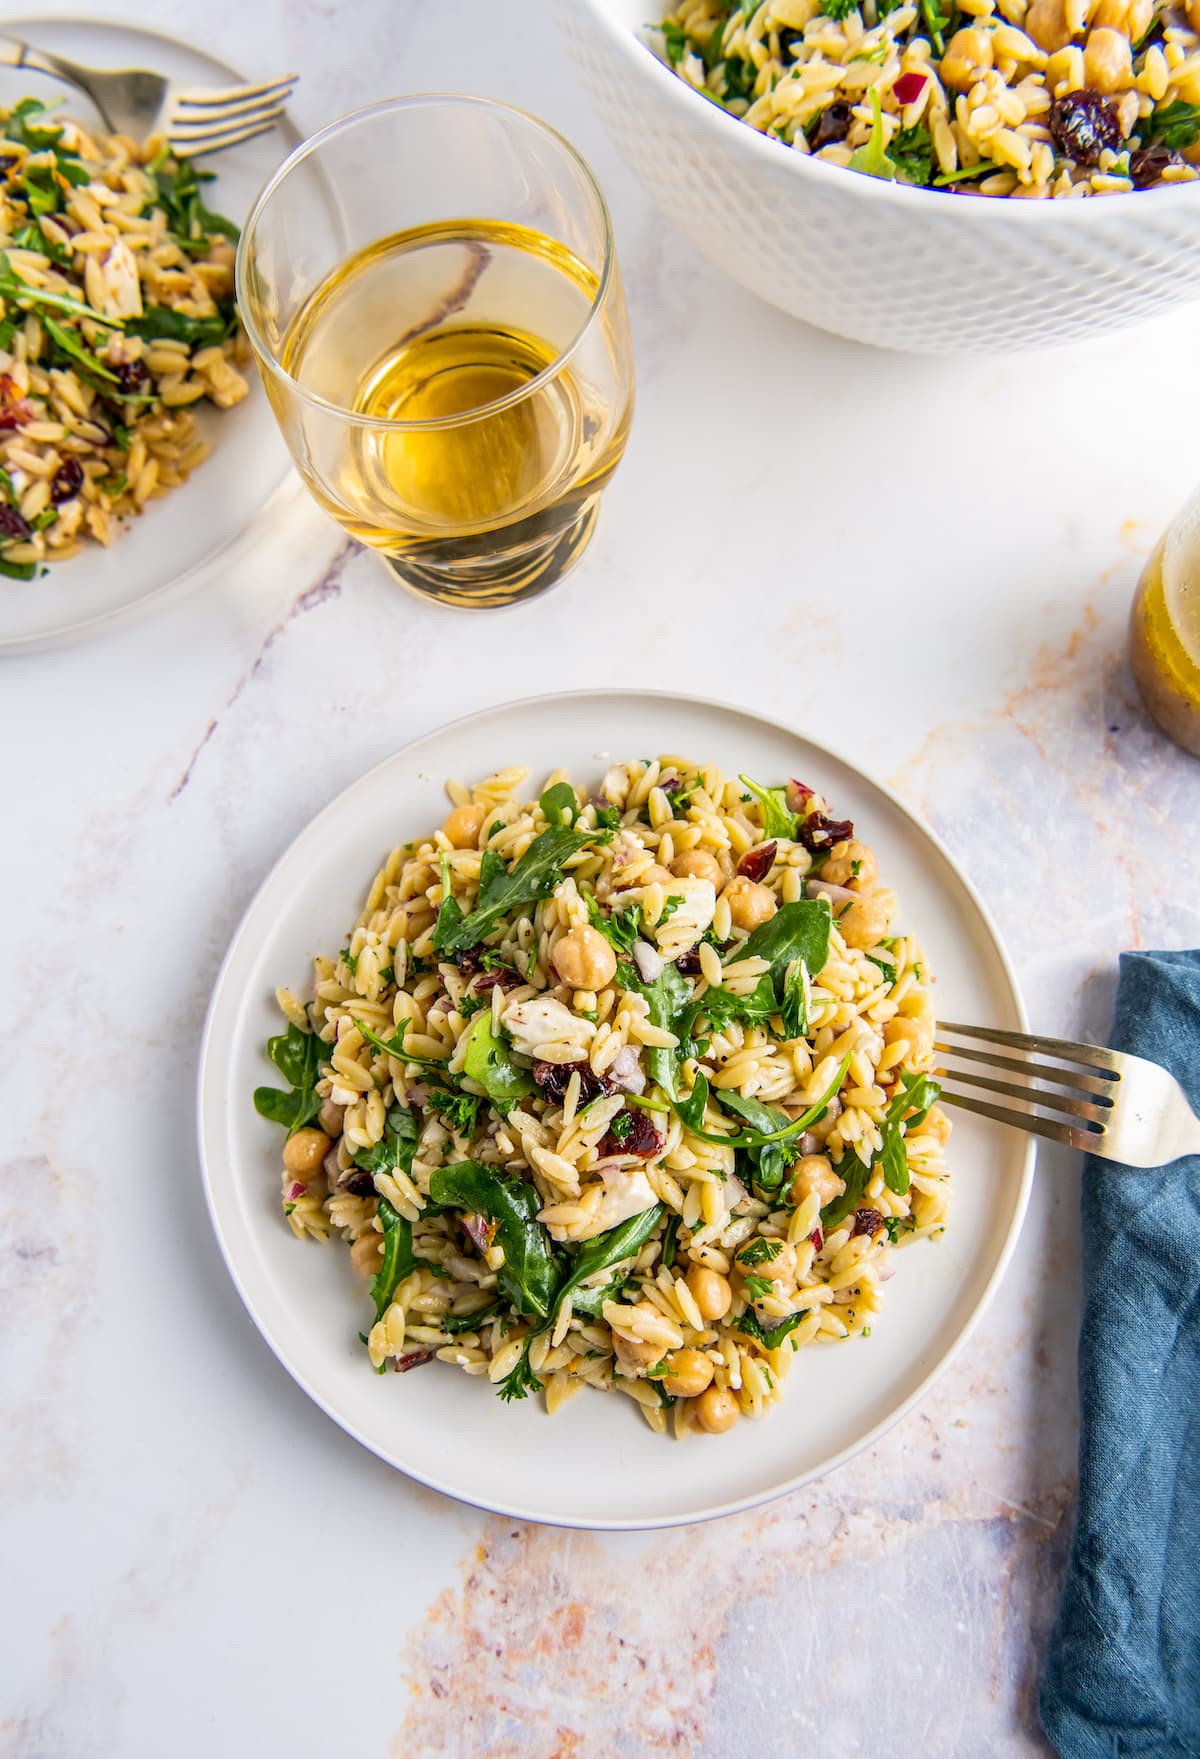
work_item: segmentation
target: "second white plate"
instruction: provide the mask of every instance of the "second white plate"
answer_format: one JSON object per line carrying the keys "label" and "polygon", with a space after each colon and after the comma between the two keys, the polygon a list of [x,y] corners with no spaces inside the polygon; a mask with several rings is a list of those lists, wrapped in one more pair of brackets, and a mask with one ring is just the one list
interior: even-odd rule
{"label": "second white plate", "polygon": [[[291,476],[290,462],[253,366],[249,367],[250,396],[229,412],[199,407],[196,421],[214,450],[187,482],[127,524],[107,551],[96,543],[31,582],[0,579],[0,653],[49,647],[114,626],[192,584],[240,536]],[[4,19],[0,29],[81,62],[102,67],[148,67],[186,84],[225,86],[245,83],[246,76],[208,52],[142,27],[84,18],[23,16]],[[207,195],[208,206],[241,224],[265,178],[301,138],[286,118],[272,131],[199,163],[218,174]],[[62,112],[102,127],[101,120],[82,94],[30,71],[0,68],[0,104],[8,106],[27,94],[62,104]]]}
{"label": "second white plate", "polygon": [[777,782],[794,775],[827,794],[837,814],[852,817],[899,897],[901,923],[921,938],[937,976],[940,1013],[1019,1030],[1025,1022],[1015,980],[984,907],[941,845],[888,791],[809,739],[746,712],[678,697],[612,691],[543,698],[493,709],[442,729],[398,752],[345,791],[308,826],[269,875],[239,927],[218,980],[206,1028],[199,1083],[200,1144],[211,1214],[229,1269],[255,1322],[287,1370],[335,1421],[385,1460],[434,1488],[504,1514],[578,1527],[656,1528],[750,1507],[839,1464],[904,1414],[946,1365],[979,1318],[1015,1245],[1033,1176],[1033,1142],[957,1113],[951,1151],[954,1180],[950,1226],[943,1240],[898,1252],[886,1306],[869,1339],[804,1349],[793,1363],[782,1403],[761,1423],[741,1423],[728,1436],[675,1442],[652,1434],[626,1401],[583,1393],[551,1420],[538,1399],[504,1405],[486,1383],[437,1364],[409,1376],[375,1376],[357,1338],[367,1307],[344,1250],[295,1241],[280,1214],[277,1133],[252,1107],[251,1092],[269,1073],[262,1046],[279,1025],[273,989],[309,983],[312,953],[340,946],[374,872],[394,844],[427,833],[445,814],[444,778],[475,780],[509,763],[529,766],[533,793],[548,771],[565,766],[580,783],[599,779],[610,758],[674,751]]}

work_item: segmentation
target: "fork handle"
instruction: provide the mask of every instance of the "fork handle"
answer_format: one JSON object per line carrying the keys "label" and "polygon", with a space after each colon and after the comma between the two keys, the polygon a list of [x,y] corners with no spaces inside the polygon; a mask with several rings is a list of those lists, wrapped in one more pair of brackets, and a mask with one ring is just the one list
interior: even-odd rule
{"label": "fork handle", "polygon": [[28,68],[82,90],[74,64],[41,50],[18,38],[0,34],[0,65],[16,68]]}

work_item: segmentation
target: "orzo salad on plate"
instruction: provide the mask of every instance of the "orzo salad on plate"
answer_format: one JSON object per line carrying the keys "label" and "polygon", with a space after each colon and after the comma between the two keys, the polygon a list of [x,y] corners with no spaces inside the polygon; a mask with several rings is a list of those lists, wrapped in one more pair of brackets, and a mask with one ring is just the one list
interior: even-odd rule
{"label": "orzo salad on plate", "polygon": [[679,0],[651,37],[670,66],[691,87],[752,127],[802,153],[882,179],[965,194],[1037,198],[1111,194],[1194,180],[1200,172],[1200,0],[858,0]]}
{"label": "orzo salad on plate", "polygon": [[296,1236],[341,1240],[371,1299],[360,1335],[366,1364],[403,1371],[439,1361],[491,1382],[506,1401],[542,1389],[551,1412],[582,1387],[629,1395],[655,1431],[719,1433],[771,1409],[796,1351],[809,1344],[870,1336],[896,1248],[939,1236],[947,1216],[946,1116],[936,1103],[930,976],[917,942],[901,928],[871,848],[806,784],[723,775],[715,765],[668,755],[613,765],[589,793],[558,771],[531,801],[524,768],[501,771],[472,789],[450,784],[451,808],[440,829],[394,850],[374,878],[344,947],[316,959],[311,995],[277,991],[286,1026],[266,1047],[285,1083],[255,1090],[257,1111],[283,1128],[282,1208]]}
{"label": "orzo salad on plate", "polygon": [[161,139],[139,144],[59,117],[35,98],[26,98],[0,114],[0,575],[28,581],[93,540],[108,545],[124,520],[184,481],[209,452],[191,412],[203,400],[225,410],[247,396],[233,292],[235,224],[208,208],[202,193],[211,174],[172,158]]}

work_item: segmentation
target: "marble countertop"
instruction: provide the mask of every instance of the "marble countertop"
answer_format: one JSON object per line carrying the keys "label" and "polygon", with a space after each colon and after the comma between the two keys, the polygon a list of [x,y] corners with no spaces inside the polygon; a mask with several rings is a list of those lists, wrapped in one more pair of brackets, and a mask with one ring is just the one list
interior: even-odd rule
{"label": "marble countertop", "polygon": [[405,88],[475,89],[523,104],[563,128],[592,160],[611,199],[631,304],[640,387],[633,439],[585,563],[558,593],[497,619],[446,614],[403,595],[299,496],[188,598],[103,639],[5,664],[0,698],[8,832],[0,885],[6,1008],[0,1191],[0,1460],[4,1485],[0,1753],[11,1759],[204,1759],[226,1752],[397,1759],[422,1754],[780,1759],[807,1750],[1003,1759],[1049,1752],[1037,1726],[1034,1680],[1067,1546],[1073,1493],[1078,1165],[1046,1153],[1018,1257],[982,1328],[921,1409],[839,1474],[752,1514],[662,1535],[592,1536],[493,1519],[410,1484],[339,1433],[286,1377],[245,1315],[217,1253],[200,1190],[192,1116],[198,1033],[223,947],[264,872],[317,808],[384,753],[457,713],[547,687],[666,686],[742,701],[808,727],[899,788],[946,840],[997,914],[1038,1027],[1102,1035],[1120,948],[1198,942],[1200,765],[1171,748],[1140,714],[1124,659],[1127,606],[1142,560],[1200,468],[1186,386],[1200,370],[1195,313],[1050,357],[948,362],[885,356],[803,329],[723,280],[660,220],[590,116],[543,0],[125,0],[124,12],[208,42],[255,73],[300,67],[302,127]]}

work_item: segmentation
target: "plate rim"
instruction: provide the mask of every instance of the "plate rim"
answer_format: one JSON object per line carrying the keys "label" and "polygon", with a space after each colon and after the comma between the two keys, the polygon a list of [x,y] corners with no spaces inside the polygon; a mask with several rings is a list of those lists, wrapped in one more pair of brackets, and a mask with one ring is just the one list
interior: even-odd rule
{"label": "plate rim", "polygon": [[[225,537],[181,573],[175,574],[130,603],[104,610],[56,630],[0,638],[0,660],[74,644],[132,623],[195,588],[204,572],[217,566],[248,534],[260,527],[268,514],[281,506],[295,472],[285,451],[281,473],[249,520]],[[246,75],[223,55],[181,35],[114,13],[92,15],[69,11],[39,12],[0,12],[0,31],[16,28],[24,34],[41,26],[99,28],[164,43],[220,65],[238,82],[246,84]],[[287,108],[277,122],[285,139],[291,134],[283,157],[287,157],[305,137]],[[251,209],[273,172],[268,172],[250,204]]]}
{"label": "plate rim", "polygon": [[[202,1183],[209,1217],[227,1271],[252,1323],[283,1369],[326,1417],[367,1451],[404,1476],[457,1502],[508,1518],[572,1530],[625,1532],[667,1530],[743,1513],[776,1500],[833,1473],[874,1444],[918,1406],[967,1345],[992,1302],[1008,1270],[1026,1220],[1037,1154],[1036,1138],[1027,1137],[1012,1220],[975,1306],[949,1345],[903,1400],[862,1434],[815,1469],[803,1470],[771,1487],[704,1508],[675,1515],[626,1518],[552,1515],[518,1504],[475,1497],[405,1465],[331,1408],[283,1342],[274,1338],[261,1320],[236,1268],[214,1195],[206,1149],[206,1095],[218,1057],[213,1045],[216,1017],[230,973],[260,900],[302,839],[334,813],[344,800],[402,757],[410,759],[441,736],[494,716],[535,708],[545,711],[561,703],[634,697],[733,714],[814,746],[877,789],[947,863],[983,924],[1007,986],[1021,1031],[1029,1026],[1019,982],[993,916],[969,877],[934,830],[893,789],[832,746],[788,722],[727,700],[674,691],[612,685],[523,696],[487,706],[443,723],[390,751],[342,788],[308,819],[272,864],[241,914],[217,973],[204,1020],[196,1078],[196,1131]],[[209,1102],[216,1118],[222,1109],[219,1092]]]}

